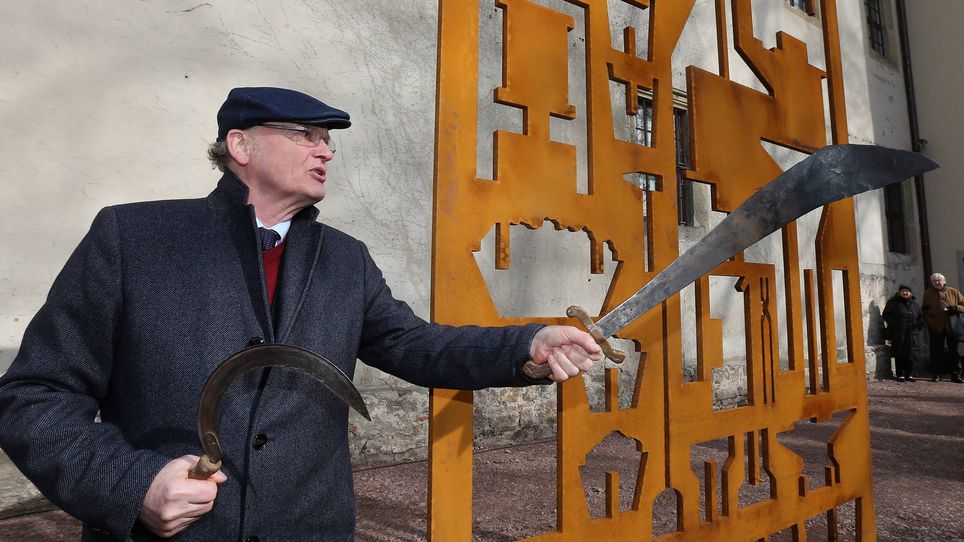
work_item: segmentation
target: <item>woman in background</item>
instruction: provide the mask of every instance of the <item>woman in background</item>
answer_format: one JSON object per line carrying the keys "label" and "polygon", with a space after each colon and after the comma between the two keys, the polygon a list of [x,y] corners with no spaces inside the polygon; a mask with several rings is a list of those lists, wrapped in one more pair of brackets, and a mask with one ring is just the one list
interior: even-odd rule
{"label": "woman in background", "polygon": [[886,324],[886,332],[885,337],[891,341],[892,354],[895,359],[897,380],[901,382],[905,381],[914,382],[912,374],[914,362],[918,360],[919,332],[923,327],[924,319],[919,304],[917,303],[910,287],[905,285],[900,285],[897,293],[886,303],[883,313],[883,318]]}

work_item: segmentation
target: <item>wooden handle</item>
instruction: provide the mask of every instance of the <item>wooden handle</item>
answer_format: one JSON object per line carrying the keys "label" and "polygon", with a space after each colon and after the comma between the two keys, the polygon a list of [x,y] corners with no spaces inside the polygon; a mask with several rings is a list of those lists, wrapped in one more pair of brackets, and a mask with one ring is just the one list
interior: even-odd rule
{"label": "wooden handle", "polygon": [[[584,309],[578,306],[570,306],[567,310],[567,316],[578,319],[601,348],[606,357],[616,363],[622,363],[627,355],[623,352],[614,348],[591,319]],[[551,370],[548,363],[538,364],[530,360],[525,363],[523,367],[524,374],[529,378],[539,380],[544,379],[551,375]]]}
{"label": "wooden handle", "polygon": [[548,378],[551,373],[551,369],[547,363],[538,364],[531,360],[528,360],[523,367],[523,372],[528,378],[536,380],[542,380]]}
{"label": "wooden handle", "polygon": [[200,480],[205,480],[209,478],[221,468],[221,461],[212,462],[206,454],[201,457],[196,465],[189,475],[191,479]]}

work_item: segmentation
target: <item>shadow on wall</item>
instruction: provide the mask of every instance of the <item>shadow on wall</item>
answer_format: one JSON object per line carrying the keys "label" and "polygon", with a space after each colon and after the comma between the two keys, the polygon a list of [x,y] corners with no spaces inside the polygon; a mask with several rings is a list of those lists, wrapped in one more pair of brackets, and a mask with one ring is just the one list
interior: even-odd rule
{"label": "shadow on wall", "polygon": [[882,316],[882,310],[876,302],[876,300],[871,300],[868,306],[868,313],[869,317],[867,331],[866,343],[871,346],[883,345],[885,340],[884,332],[885,326]]}
{"label": "shadow on wall", "polygon": [[[866,342],[867,354],[866,359],[868,364],[867,374],[879,379],[889,378],[893,376],[892,360],[890,347],[885,342],[885,325],[882,315],[882,310],[873,299],[868,305],[867,313],[868,319]],[[871,362],[874,366],[868,366]]]}

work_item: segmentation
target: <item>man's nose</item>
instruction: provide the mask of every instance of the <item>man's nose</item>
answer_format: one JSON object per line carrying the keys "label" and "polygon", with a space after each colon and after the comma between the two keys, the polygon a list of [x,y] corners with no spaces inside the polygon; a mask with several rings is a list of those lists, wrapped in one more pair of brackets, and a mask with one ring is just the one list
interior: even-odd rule
{"label": "man's nose", "polygon": [[325,142],[320,142],[313,150],[313,155],[320,158],[326,162],[332,160],[334,156],[334,152]]}

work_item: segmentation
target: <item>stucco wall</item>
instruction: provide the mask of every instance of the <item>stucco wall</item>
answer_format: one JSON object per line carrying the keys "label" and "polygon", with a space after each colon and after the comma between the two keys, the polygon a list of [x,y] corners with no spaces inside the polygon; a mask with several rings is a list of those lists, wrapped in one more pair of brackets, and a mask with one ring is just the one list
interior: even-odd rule
{"label": "stucco wall", "polygon": [[[322,220],[368,243],[396,296],[409,302],[420,316],[428,318],[430,266],[433,119],[434,113],[436,2],[396,1],[389,10],[382,1],[324,2],[296,1],[181,2],[78,1],[0,2],[0,130],[2,171],[0,232],[7,254],[0,261],[0,370],[5,369],[16,354],[25,325],[41,304],[54,277],[100,207],[127,201],[205,196],[220,176],[206,162],[205,150],[216,134],[215,114],[230,87],[272,85],[304,90],[352,113],[353,128],[336,135],[338,154],[330,169],[328,198],[320,205]],[[361,366],[355,379],[367,397],[378,396],[373,409],[406,413],[400,424],[394,416],[380,416],[385,425],[361,425],[361,433],[399,428],[406,447],[424,446],[425,391],[399,385],[394,379]]]}
{"label": "stucco wall", "polygon": [[[327,199],[320,206],[321,220],[366,241],[397,297],[408,301],[420,316],[429,317],[437,2],[433,0],[382,1],[316,2],[305,0],[206,2],[189,1],[139,2],[112,0],[61,2],[0,0],[0,164],[0,238],[6,250],[0,264],[0,371],[14,358],[25,326],[42,301],[54,277],[100,207],[126,201],[204,196],[219,177],[206,162],[204,150],[216,133],[215,113],[231,86],[273,85],[300,89],[352,113],[353,128],[336,134],[338,154],[330,169]],[[897,64],[877,61],[867,53],[862,2],[839,2],[851,140],[907,148],[903,93]],[[373,410],[375,423],[353,418],[354,452],[361,463],[385,462],[423,455],[427,431],[427,392],[361,366],[355,379]],[[493,277],[492,292],[516,304],[562,306],[575,301],[597,306],[608,279],[568,265],[569,253],[550,243],[539,248],[538,231],[527,255],[525,240],[513,239],[513,272],[531,278],[524,298]],[[887,254],[880,194],[869,194],[857,200],[863,297],[869,329],[876,325],[873,315],[899,281],[920,281],[916,251],[905,257]],[[478,432],[488,443],[545,436],[554,432],[553,388],[480,393],[477,400]],[[782,5],[754,1],[758,37],[772,48],[778,28],[807,41],[813,65],[824,67],[819,22]],[[685,39],[676,50],[678,88],[684,88],[683,67],[689,63],[716,70],[711,0],[699,0]],[[522,120],[518,113],[483,103],[480,133]],[[480,91],[487,100],[500,75],[500,55],[490,52],[483,58]],[[680,240],[684,250],[716,220],[701,191],[702,222]],[[763,88],[731,50],[732,72],[737,80],[759,89]],[[779,253],[779,239],[760,243],[747,257],[764,261]],[[489,5],[483,8],[484,30],[495,38],[502,12]],[[719,400],[737,401],[746,376],[735,375]],[[584,129],[561,126],[561,138],[585,149]],[[573,104],[585,103],[578,66],[573,68]],[[728,340],[736,365],[742,333],[737,321]],[[808,216],[801,228],[801,242],[813,237],[817,220]],[[483,240],[480,266],[491,267],[491,243]],[[716,303],[720,317],[743,310],[723,301]],[[780,163],[788,165],[801,157],[775,148]],[[583,21],[579,16],[570,40],[578,44]],[[575,14],[573,7],[549,0],[543,3]],[[576,242],[566,250],[585,253]],[[589,379],[597,387],[601,373]],[[635,371],[630,360],[625,375]]]}

